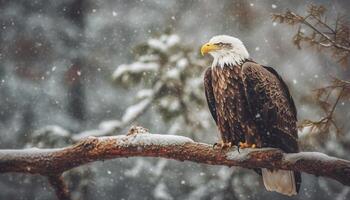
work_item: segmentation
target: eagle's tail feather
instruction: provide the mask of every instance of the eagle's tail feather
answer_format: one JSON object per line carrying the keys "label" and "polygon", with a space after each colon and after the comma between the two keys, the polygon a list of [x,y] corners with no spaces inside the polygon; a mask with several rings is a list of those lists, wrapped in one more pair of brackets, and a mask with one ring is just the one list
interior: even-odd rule
{"label": "eagle's tail feather", "polygon": [[297,184],[295,179],[295,175],[293,171],[281,170],[271,170],[263,168],[262,170],[262,174],[263,180],[265,186],[268,191],[273,191],[286,195],[290,196],[298,194],[297,193]]}

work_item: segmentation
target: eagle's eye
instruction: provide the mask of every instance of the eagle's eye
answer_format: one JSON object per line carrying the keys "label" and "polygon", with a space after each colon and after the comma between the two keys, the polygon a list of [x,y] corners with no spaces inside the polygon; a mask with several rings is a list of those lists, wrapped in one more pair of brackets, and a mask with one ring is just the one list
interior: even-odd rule
{"label": "eagle's eye", "polygon": [[219,43],[215,43],[215,45],[222,47],[228,48],[231,47],[231,44],[229,43],[217,42]]}

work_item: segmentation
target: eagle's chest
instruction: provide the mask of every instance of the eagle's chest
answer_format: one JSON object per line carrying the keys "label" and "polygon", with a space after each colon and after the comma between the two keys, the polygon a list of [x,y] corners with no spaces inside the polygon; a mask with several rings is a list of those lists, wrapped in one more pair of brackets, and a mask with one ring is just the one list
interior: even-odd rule
{"label": "eagle's chest", "polygon": [[221,113],[229,117],[235,115],[240,114],[245,108],[245,93],[241,73],[241,68],[236,66],[234,67],[227,67],[223,67],[225,68],[215,67],[212,72],[213,87],[217,110]]}
{"label": "eagle's chest", "polygon": [[254,133],[254,128],[251,121],[248,107],[248,103],[245,95],[245,91],[240,67],[225,67],[223,68],[217,67],[212,69],[212,85],[214,94],[217,118],[217,124],[222,138],[226,141],[231,141],[235,143],[241,141],[245,141],[245,137],[246,133]]}

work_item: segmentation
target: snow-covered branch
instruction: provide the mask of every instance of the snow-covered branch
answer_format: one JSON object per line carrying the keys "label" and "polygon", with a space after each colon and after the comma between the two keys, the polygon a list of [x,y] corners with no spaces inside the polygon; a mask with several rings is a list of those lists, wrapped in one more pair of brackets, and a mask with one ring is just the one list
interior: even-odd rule
{"label": "snow-covered branch", "polygon": [[95,137],[89,137],[72,146],[58,149],[33,149],[11,150],[0,150],[0,173],[13,172],[36,174],[53,177],[73,168],[87,163],[109,159],[125,157],[158,157],[172,159],[182,161],[189,161],[206,164],[215,165],[238,166],[246,168],[269,168],[291,170],[304,172],[318,176],[322,176],[334,179],[345,185],[350,185],[350,161],[328,156],[322,153],[312,152],[306,152],[286,154],[279,150],[271,148],[255,149],[241,149],[239,152],[235,149],[224,150],[214,149],[212,145],[196,142],[187,137],[174,135],[169,135],[151,134],[145,129],[141,127],[132,127],[126,135]]}
{"label": "snow-covered branch", "polygon": [[154,86],[146,98],[139,102],[133,105],[128,107],[122,117],[121,120],[114,120],[102,122],[99,126],[99,129],[85,131],[71,136],[74,141],[77,141],[89,136],[103,136],[110,135],[119,130],[126,127],[136,120],[139,117],[149,108],[156,97],[159,93],[161,89],[164,84],[160,79]]}

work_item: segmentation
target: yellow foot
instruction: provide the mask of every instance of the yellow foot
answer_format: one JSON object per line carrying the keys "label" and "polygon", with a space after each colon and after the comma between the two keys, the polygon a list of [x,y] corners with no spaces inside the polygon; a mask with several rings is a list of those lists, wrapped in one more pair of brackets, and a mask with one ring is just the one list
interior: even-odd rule
{"label": "yellow foot", "polygon": [[221,149],[221,150],[225,149],[230,148],[233,146],[232,142],[225,142],[221,140],[220,143],[214,143],[213,148],[217,147]]}
{"label": "yellow foot", "polygon": [[241,141],[239,144],[239,148],[243,149],[246,148],[256,148],[256,144],[249,144],[246,142],[242,143]]}

